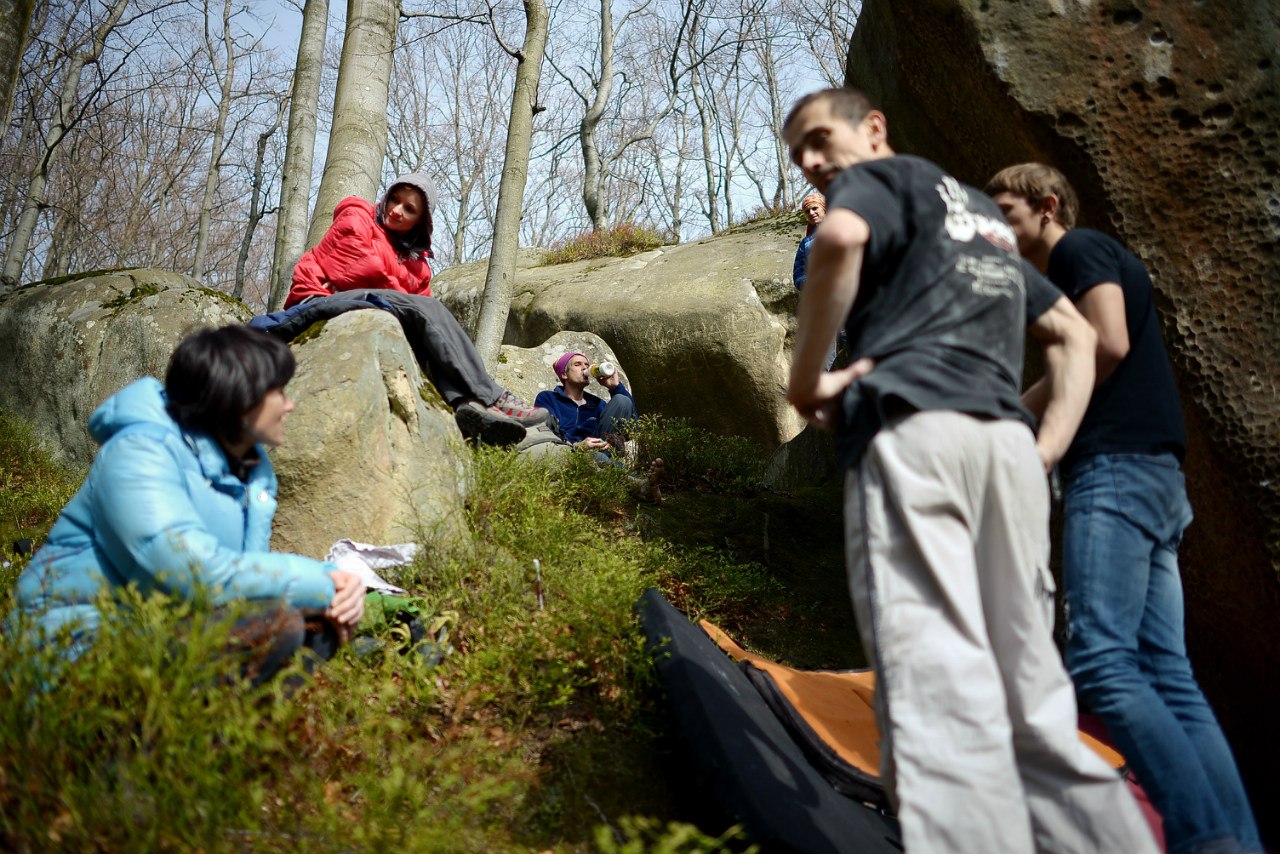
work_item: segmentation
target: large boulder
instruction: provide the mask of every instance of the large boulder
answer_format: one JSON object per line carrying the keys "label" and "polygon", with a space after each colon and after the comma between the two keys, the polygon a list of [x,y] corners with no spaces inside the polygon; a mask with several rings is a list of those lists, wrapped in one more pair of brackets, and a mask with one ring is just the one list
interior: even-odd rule
{"label": "large boulder", "polygon": [[[282,485],[273,546],[281,549],[321,557],[333,542],[343,537],[378,543],[463,536],[461,510],[467,474],[462,440],[448,408],[422,374],[396,320],[386,312],[371,310],[349,313],[310,330],[293,346],[299,368],[288,390],[299,406],[289,419],[287,444],[271,452]],[[141,375],[163,376],[172,350],[183,336],[195,328],[247,321],[252,314],[242,304],[183,275],[155,270],[128,270],[29,286],[0,297],[0,408],[28,420],[50,449],[74,465],[89,465],[97,447],[87,433],[87,418],[104,399]]]}
{"label": "large boulder", "polygon": [[26,419],[51,451],[75,466],[88,466],[97,448],[87,431],[88,417],[103,401],[131,381],[147,374],[163,378],[170,354],[180,339],[195,328],[247,321],[251,314],[243,304],[186,276],[151,268],[86,275],[31,285],[0,297],[0,408]]}
{"label": "large boulder", "polygon": [[848,79],[885,108],[895,150],[927,156],[978,187],[999,167],[1034,158],[1062,167],[1082,197],[1082,223],[1114,234],[1143,258],[1153,276],[1166,337],[1176,364],[1191,442],[1185,471],[1198,520],[1188,531],[1182,552],[1190,652],[1199,675],[1233,743],[1256,807],[1272,839],[1280,838],[1280,814],[1262,808],[1280,801],[1280,743],[1265,712],[1280,696],[1280,634],[1275,631],[1280,563],[1280,371],[1280,109],[1280,7],[1272,0],[1216,2],[1021,3],[932,0],[914,3],[866,0],[849,53]]}
{"label": "large boulder", "polygon": [[[504,342],[523,348],[537,347],[559,331],[587,330],[603,339],[629,371],[633,392],[645,411],[680,417],[717,432],[747,436],[770,450],[797,433],[803,424],[784,399],[796,300],[790,277],[795,248],[804,231],[794,218],[755,223],[706,240],[666,247],[627,258],[607,258],[541,267],[536,252],[521,253]],[[445,270],[432,286],[464,324],[473,330],[485,277],[484,262]]]}
{"label": "large boulder", "polygon": [[319,557],[340,537],[380,544],[421,540],[455,542],[464,532],[462,507],[466,493],[466,451],[451,411],[423,375],[395,317],[383,311],[367,310],[346,313],[304,333],[293,347],[299,368],[288,390],[298,407],[289,417],[287,443],[271,452],[280,482],[280,505],[273,534],[273,548]]}

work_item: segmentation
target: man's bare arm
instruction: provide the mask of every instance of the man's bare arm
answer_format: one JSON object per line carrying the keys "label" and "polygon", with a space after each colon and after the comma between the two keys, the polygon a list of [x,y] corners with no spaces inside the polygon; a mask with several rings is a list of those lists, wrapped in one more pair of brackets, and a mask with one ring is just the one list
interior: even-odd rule
{"label": "man's bare arm", "polygon": [[1092,326],[1097,335],[1096,366],[1096,383],[1100,383],[1107,379],[1129,352],[1130,344],[1123,291],[1118,283],[1105,282],[1093,286],[1080,297],[1077,307]]}
{"label": "man's bare arm", "polygon": [[832,209],[816,233],[810,252],[806,282],[799,304],[796,342],[787,395],[789,401],[804,416],[819,426],[829,429],[833,427],[830,405],[858,375],[853,366],[833,372],[824,371],[827,354],[856,297],[864,251],[870,235],[869,227],[863,218],[845,208]]}
{"label": "man's bare arm", "polygon": [[1061,297],[1028,327],[1029,331],[1044,347],[1046,371],[1043,377],[1024,392],[1023,402],[1039,420],[1037,447],[1046,471],[1052,469],[1066,452],[1083,418],[1094,388],[1097,335],[1089,322],[1066,297]]}

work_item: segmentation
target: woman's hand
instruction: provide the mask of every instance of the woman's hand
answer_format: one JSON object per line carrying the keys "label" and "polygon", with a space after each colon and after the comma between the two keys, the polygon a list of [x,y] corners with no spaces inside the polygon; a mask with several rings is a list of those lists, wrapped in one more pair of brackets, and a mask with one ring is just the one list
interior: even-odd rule
{"label": "woman's hand", "polygon": [[324,615],[337,626],[340,639],[345,643],[351,638],[363,615],[366,588],[364,583],[357,575],[339,570],[328,572],[335,586],[335,594]]}
{"label": "woman's hand", "polygon": [[611,447],[609,443],[602,439],[595,437],[588,437],[576,443],[576,447],[589,451],[606,450]]}

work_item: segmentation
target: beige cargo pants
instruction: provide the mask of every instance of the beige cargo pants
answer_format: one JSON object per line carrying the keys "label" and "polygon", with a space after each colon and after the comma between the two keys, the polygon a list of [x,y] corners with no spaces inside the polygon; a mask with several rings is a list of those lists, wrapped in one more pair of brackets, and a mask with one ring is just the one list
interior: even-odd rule
{"label": "beige cargo pants", "polygon": [[879,432],[845,482],[846,545],[850,587],[862,641],[876,666],[884,777],[891,797],[896,800],[907,852],[994,854],[1005,852],[1154,853],[1155,843],[1138,807],[1117,774],[1079,740],[1074,692],[1051,636],[1054,586],[1048,567],[1048,500],[1046,480],[1028,427],[1013,420],[982,420],[950,411],[928,411],[893,420]]}

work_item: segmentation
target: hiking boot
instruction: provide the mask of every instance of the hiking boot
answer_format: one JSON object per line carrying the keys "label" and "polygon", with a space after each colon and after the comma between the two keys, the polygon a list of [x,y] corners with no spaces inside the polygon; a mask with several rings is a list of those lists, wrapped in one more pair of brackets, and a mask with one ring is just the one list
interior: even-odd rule
{"label": "hiking boot", "polygon": [[497,401],[489,406],[488,410],[512,419],[527,427],[541,424],[547,421],[550,414],[546,409],[532,406],[508,391],[504,391]]}
{"label": "hiking boot", "polygon": [[525,438],[526,428],[522,423],[500,412],[494,407],[486,407],[477,401],[469,401],[459,406],[455,413],[455,420],[464,437],[475,438],[481,443],[496,446],[503,446],[517,444]]}

